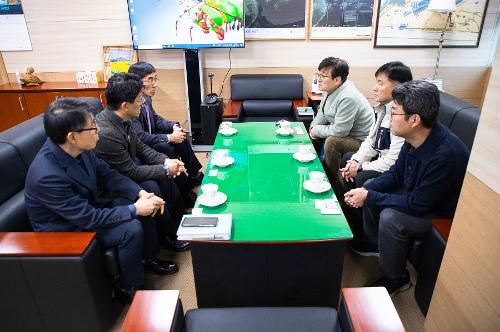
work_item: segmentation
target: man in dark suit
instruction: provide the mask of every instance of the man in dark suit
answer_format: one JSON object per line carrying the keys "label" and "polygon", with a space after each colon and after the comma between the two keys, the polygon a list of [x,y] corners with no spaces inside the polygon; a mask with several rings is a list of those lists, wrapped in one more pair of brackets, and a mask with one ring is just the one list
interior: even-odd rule
{"label": "man in dark suit", "polygon": [[121,173],[138,183],[142,187],[162,198],[166,201],[166,210],[164,215],[157,215],[157,225],[160,237],[160,242],[165,248],[176,251],[186,250],[189,244],[177,242],[176,237],[176,232],[183,214],[184,202],[180,192],[172,178],[179,176],[184,169],[184,164],[176,159],[170,159],[165,155],[150,148],[139,139],[131,125],[131,120],[140,114],[142,82],[136,74],[120,73],[114,75],[110,78],[105,92],[107,101],[107,108],[95,117],[100,128],[99,139],[96,148],[97,155]]}
{"label": "man in dark suit", "polygon": [[[121,271],[119,293],[125,299],[130,300],[138,286],[142,285],[144,270],[163,275],[178,271],[176,264],[158,259],[159,246],[155,228],[151,218],[142,218],[153,215],[163,208],[164,201],[152,193],[147,192],[134,182],[110,168],[108,164],[95,156],[93,150],[98,140],[98,128],[86,102],[76,98],[61,98],[51,104],[44,116],[44,126],[48,139],[35,158],[28,171],[25,189],[25,201],[28,215],[35,231],[67,232],[76,231],[95,231],[99,242],[106,248],[116,247]],[[104,190],[109,191],[107,195],[103,195]],[[136,217],[142,217],[140,222]],[[144,268],[142,261],[145,257]]]}
{"label": "man in dark suit", "polygon": [[152,98],[155,94],[159,80],[156,70],[150,63],[144,62],[140,62],[131,65],[128,72],[139,75],[143,82],[141,111],[139,117],[133,120],[133,125],[138,137],[146,144],[156,150],[167,155],[171,158],[180,158],[184,163],[189,175],[189,186],[193,187],[202,183],[203,173],[199,172],[202,166],[194,153],[191,145],[186,138],[186,135],[178,122],[168,121],[157,114],[153,108],[152,102]]}

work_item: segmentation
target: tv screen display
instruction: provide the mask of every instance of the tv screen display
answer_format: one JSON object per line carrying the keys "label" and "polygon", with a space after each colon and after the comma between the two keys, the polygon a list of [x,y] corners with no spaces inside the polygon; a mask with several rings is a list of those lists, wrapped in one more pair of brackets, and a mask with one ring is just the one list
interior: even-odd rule
{"label": "tv screen display", "polygon": [[128,6],[133,44],[134,49],[159,49],[180,48],[184,49],[205,48],[239,48],[244,47],[244,17],[243,0],[128,0]]}

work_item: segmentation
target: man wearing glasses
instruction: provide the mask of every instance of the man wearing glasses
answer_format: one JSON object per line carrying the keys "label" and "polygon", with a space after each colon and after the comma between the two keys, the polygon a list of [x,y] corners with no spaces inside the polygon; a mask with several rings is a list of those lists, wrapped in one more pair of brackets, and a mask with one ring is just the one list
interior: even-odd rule
{"label": "man wearing glasses", "polygon": [[407,253],[410,240],[414,238],[424,238],[431,229],[433,217],[453,218],[469,156],[469,151],[462,141],[437,121],[440,102],[439,91],[435,85],[425,81],[409,81],[395,88],[392,94],[394,100],[391,112],[391,129],[394,134],[404,138],[405,142],[394,165],[380,176],[365,183],[364,187],[351,190],[345,194],[345,202],[350,206],[356,208],[363,207],[363,228],[367,242],[363,244],[357,243],[356,252],[363,255],[379,256],[379,263],[384,276],[370,286],[385,286],[391,295],[407,289],[411,286],[410,279],[406,266]]}
{"label": "man wearing glasses", "polygon": [[25,191],[25,197],[27,212],[34,230],[50,232],[96,231],[98,242],[106,248],[116,247],[120,270],[120,285],[116,292],[122,300],[130,301],[137,287],[143,284],[144,271],[164,275],[177,272],[178,268],[174,263],[158,259],[157,255],[160,249],[153,220],[147,217],[160,214],[165,202],[160,198],[144,190],[134,182],[111,168],[107,163],[97,158],[93,151],[99,138],[98,134],[99,130],[86,102],[76,98],[60,98],[52,103],[44,115],[44,126],[48,139],[38,153],[28,170]]}
{"label": "man wearing glasses", "polygon": [[186,135],[182,127],[176,122],[167,120],[158,115],[154,110],[152,104],[152,98],[155,94],[159,81],[156,70],[150,63],[144,62],[140,62],[131,65],[128,72],[138,75],[143,80],[141,111],[139,117],[133,120],[133,125],[138,137],[146,144],[152,148],[172,158],[179,158],[184,162],[188,175],[188,190],[200,184],[203,178],[203,173],[199,172],[202,166],[194,153],[190,142],[186,139]]}
{"label": "man wearing glasses", "polygon": [[360,93],[351,81],[347,80],[349,72],[349,66],[345,60],[332,57],[323,59],[318,67],[319,74],[318,87],[325,95],[318,108],[318,112],[310,125],[309,134],[317,151],[324,147],[324,161],[330,180],[336,182],[342,155],[350,151],[356,151],[368,134],[374,118],[372,109],[365,97]]}

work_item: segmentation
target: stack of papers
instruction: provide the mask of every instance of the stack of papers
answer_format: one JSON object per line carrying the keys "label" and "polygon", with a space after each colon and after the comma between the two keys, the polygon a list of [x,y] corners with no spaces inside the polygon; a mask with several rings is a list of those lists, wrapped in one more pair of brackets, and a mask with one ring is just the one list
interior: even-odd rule
{"label": "stack of papers", "polygon": [[218,217],[218,222],[217,226],[213,227],[187,227],[179,226],[177,233],[178,240],[186,241],[207,240],[230,240],[231,236],[232,222],[232,214],[207,214],[203,215],[198,214],[194,215],[186,215],[186,217],[194,216],[198,217],[201,216]]}

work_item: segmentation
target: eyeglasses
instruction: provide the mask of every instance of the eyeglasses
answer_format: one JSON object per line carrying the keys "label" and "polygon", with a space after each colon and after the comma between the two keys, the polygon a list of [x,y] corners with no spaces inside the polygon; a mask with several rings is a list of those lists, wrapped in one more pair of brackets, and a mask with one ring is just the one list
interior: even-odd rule
{"label": "eyeglasses", "polygon": [[156,75],[156,77],[150,77],[146,80],[143,80],[144,83],[155,84],[155,83],[159,83],[159,79]]}
{"label": "eyeglasses", "polygon": [[96,119],[93,119],[93,127],[88,128],[84,128],[76,131],[76,132],[93,131],[97,132],[98,128],[99,129],[97,125]]}
{"label": "eyeglasses", "polygon": [[407,113],[409,114],[405,113],[395,113],[391,112],[391,114],[390,112],[391,116],[400,115],[411,115],[414,113]]}
{"label": "eyeglasses", "polygon": [[316,73],[315,75],[319,78],[322,77],[320,78],[324,79],[331,77],[328,75],[324,75],[320,73]]}

